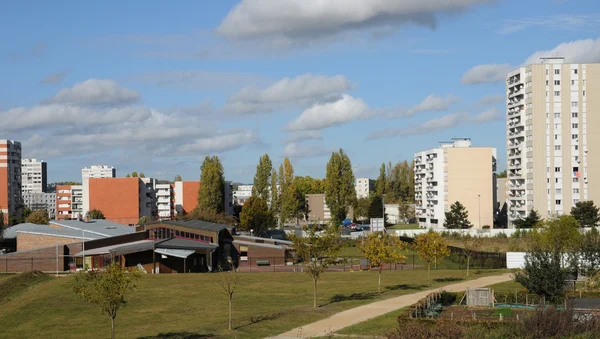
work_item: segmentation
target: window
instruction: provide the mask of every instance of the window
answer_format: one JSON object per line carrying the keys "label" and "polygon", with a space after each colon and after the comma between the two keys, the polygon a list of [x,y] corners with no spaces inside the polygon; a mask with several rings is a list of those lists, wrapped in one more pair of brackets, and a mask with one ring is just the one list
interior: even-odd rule
{"label": "window", "polygon": [[558,188],[555,190],[556,195],[557,194],[562,194],[562,189]]}
{"label": "window", "polygon": [[555,75],[559,75],[560,74],[560,70],[559,69],[555,69],[554,72]]}
{"label": "window", "polygon": [[573,178],[573,183],[578,183],[579,182],[579,178]]}
{"label": "window", "polygon": [[586,96],[586,91],[584,89],[583,94],[583,96]]}
{"label": "window", "polygon": [[571,80],[571,85],[575,85],[575,80]]}
{"label": "window", "polygon": [[574,140],[578,139],[578,135],[577,134],[573,134],[572,136],[572,140]]}
{"label": "window", "polygon": [[572,107],[578,107],[578,102],[572,102]]}
{"label": "window", "polygon": [[578,69],[573,69],[573,74],[578,74]]}
{"label": "window", "polygon": [[562,113],[554,113],[554,118],[560,118],[561,114]]}
{"label": "window", "polygon": [[555,80],[554,83],[554,85],[558,86],[559,84],[560,86],[560,80]]}
{"label": "window", "polygon": [[561,172],[561,168],[559,167],[555,167],[555,173],[557,173]]}
{"label": "window", "polygon": [[560,151],[561,149],[561,145],[555,145],[555,151]]}
{"label": "window", "polygon": [[574,150],[577,151],[578,149],[578,145],[574,145]]}
{"label": "window", "polygon": [[555,138],[553,139],[558,140],[558,135],[555,134],[554,136]]}
{"label": "window", "polygon": [[558,130],[562,129],[561,128],[561,124],[559,123],[555,123],[555,124],[554,128]]}
{"label": "window", "polygon": [[549,73],[549,70],[547,68],[546,70],[546,75],[550,74]]}
{"label": "window", "polygon": [[560,91],[554,91],[554,96],[558,97],[559,95],[560,97]]}
{"label": "window", "polygon": [[572,126],[573,129],[577,129],[578,128],[578,124],[577,123],[573,123]]}
{"label": "window", "polygon": [[557,205],[561,205],[561,200],[556,200],[555,203]]}
{"label": "window", "polygon": [[549,81],[547,79],[546,81],[546,86],[550,85],[549,84]]}
{"label": "window", "polygon": [[578,112],[572,112],[572,118],[578,118]]}
{"label": "window", "polygon": [[579,188],[574,188],[573,191],[574,194],[579,194]]}

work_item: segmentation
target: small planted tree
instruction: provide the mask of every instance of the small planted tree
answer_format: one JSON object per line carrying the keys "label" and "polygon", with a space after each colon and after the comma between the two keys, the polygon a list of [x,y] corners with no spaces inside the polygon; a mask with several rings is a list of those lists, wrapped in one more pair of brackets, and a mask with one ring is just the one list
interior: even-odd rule
{"label": "small planted tree", "polygon": [[556,302],[560,301],[564,295],[564,289],[566,276],[566,272],[561,266],[561,257],[560,253],[547,251],[539,248],[531,252],[528,252],[525,257],[525,265],[522,271],[516,273],[515,277],[515,281],[521,284],[530,291],[540,296],[544,300],[548,299],[549,301]]}
{"label": "small planted tree", "polygon": [[93,220],[98,219],[105,219],[105,217],[101,210],[97,209],[93,209],[87,212],[87,217],[88,217]]}
{"label": "small planted tree", "polygon": [[581,227],[592,227],[597,226],[600,221],[600,217],[599,208],[595,206],[593,201],[579,201],[571,210],[571,214],[577,221]]}
{"label": "small planted tree", "polygon": [[446,224],[446,228],[451,229],[469,229],[473,226],[469,220],[468,211],[460,202],[456,201],[456,202],[452,204],[449,211],[445,213]]}
{"label": "small planted tree", "polygon": [[406,257],[403,253],[407,246],[405,242],[401,241],[398,237],[385,233],[380,233],[379,232],[369,234],[363,244],[359,246],[363,254],[368,261],[371,267],[376,267],[378,271],[378,293],[381,293],[381,276],[384,265],[388,264],[405,263]]}
{"label": "small planted tree", "polygon": [[439,233],[432,231],[418,235],[415,240],[415,249],[420,258],[427,263],[428,275],[428,281],[431,285],[430,272],[431,264],[435,263],[437,266],[437,262],[450,255],[450,251],[445,241]]}
{"label": "small planted tree", "polygon": [[465,235],[467,236],[462,237],[462,250],[464,255],[467,260],[466,271],[466,275],[469,276],[470,260],[475,253],[479,250],[482,244],[482,238],[476,236],[472,237],[469,235]]}
{"label": "small planted tree", "polygon": [[300,237],[294,234],[290,237],[294,244],[294,248],[298,259],[302,261],[305,267],[306,273],[313,279],[313,307],[317,308],[317,283],[319,279],[329,266],[337,262],[336,256],[340,248],[339,234],[334,231],[335,227],[331,227],[322,234],[317,235],[315,232],[316,226],[309,229],[306,237]]}
{"label": "small planted tree", "polygon": [[111,338],[115,339],[115,319],[119,309],[127,303],[127,296],[137,288],[140,276],[140,272],[136,269],[130,272],[126,272],[118,263],[114,263],[106,267],[104,271],[97,271],[81,272],[76,275],[73,290],[78,295],[87,302],[99,305],[102,313],[106,313],[111,319]]}
{"label": "small planted tree", "polygon": [[232,331],[232,316],[233,298],[239,279],[235,268],[232,268],[232,270],[226,272],[221,269],[219,269],[217,285],[218,285],[222,293],[227,296],[228,300],[229,319],[228,322],[228,329]]}

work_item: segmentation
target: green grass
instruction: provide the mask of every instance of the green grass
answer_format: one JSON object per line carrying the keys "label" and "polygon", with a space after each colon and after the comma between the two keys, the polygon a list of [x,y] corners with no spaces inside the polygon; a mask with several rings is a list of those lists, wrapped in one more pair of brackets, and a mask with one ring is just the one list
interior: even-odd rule
{"label": "green grass", "polygon": [[498,316],[501,314],[504,316],[512,316],[512,309],[508,308],[498,308],[500,309],[495,309],[493,313],[493,316]]}
{"label": "green grass", "polygon": [[418,224],[397,224],[389,227],[387,227],[387,229],[392,230],[410,230],[423,229],[419,227]]}
{"label": "green grass", "polygon": [[52,277],[41,272],[37,271],[9,276],[5,276],[0,279],[0,306],[28,291],[38,285],[53,279]]}
{"label": "green grass", "polygon": [[504,282],[488,286],[486,287],[492,288],[495,292],[500,293],[514,293],[515,289],[521,290],[525,288],[519,283],[513,280],[512,280]]}
{"label": "green grass", "polygon": [[[319,308],[312,309],[312,282],[306,273],[240,273],[240,284],[234,296],[234,331],[227,331],[227,299],[220,292],[216,282],[219,274],[180,274],[144,275],[140,282],[140,287],[126,306],[120,310],[116,320],[118,338],[160,338],[159,333],[175,333],[200,336],[210,336],[228,338],[262,338],[281,333],[324,318],[340,311],[379,300],[448,284],[453,280],[465,278],[465,271],[432,271],[432,279],[442,279],[426,287],[426,274],[424,270],[385,271],[382,276],[382,296],[377,295],[377,272],[353,272],[325,273],[319,283]],[[50,338],[106,338],[110,332],[110,322],[108,316],[101,314],[98,306],[86,303],[72,292],[73,276],[67,276],[34,286],[0,307],[0,326],[5,337]],[[484,272],[469,278],[502,273],[497,270]]]}

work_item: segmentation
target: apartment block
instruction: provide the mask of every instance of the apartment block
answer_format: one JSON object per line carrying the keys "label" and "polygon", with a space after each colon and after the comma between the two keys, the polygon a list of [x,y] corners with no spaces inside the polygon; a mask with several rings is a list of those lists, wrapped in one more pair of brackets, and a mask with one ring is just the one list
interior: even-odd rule
{"label": "apartment block", "polygon": [[158,218],[162,220],[170,220],[174,218],[175,214],[175,203],[174,184],[166,183],[156,184],[156,188],[155,190]]}
{"label": "apartment block", "polygon": [[56,188],[56,219],[61,220],[80,219],[84,217],[83,212],[83,189],[82,185],[58,185]]}
{"label": "apartment block", "polygon": [[194,208],[195,209],[198,203],[198,194],[200,187],[200,181],[178,181],[174,183],[174,194],[175,198],[174,207],[177,215],[184,215],[191,212]]}
{"label": "apartment block", "polygon": [[367,178],[357,178],[356,180],[355,191],[356,189],[357,199],[359,199],[369,197],[370,192],[374,190],[375,188],[375,181],[371,179]]}
{"label": "apartment block", "polygon": [[34,211],[37,210],[46,210],[50,219],[55,219],[56,213],[56,193],[23,193],[23,199],[24,205]]}
{"label": "apartment block", "polygon": [[21,142],[10,140],[0,140],[0,210],[4,215],[4,221],[7,225],[10,220],[9,215],[17,215],[20,211],[22,202],[21,181]]}
{"label": "apartment block", "polygon": [[24,158],[26,159],[22,159],[21,168],[22,194],[32,193],[42,193],[47,192],[47,165],[46,161],[29,158]]}
{"label": "apartment block", "polygon": [[106,220],[125,225],[133,225],[137,224],[140,218],[144,216],[156,221],[157,215],[156,203],[154,197],[154,179],[146,178],[88,178],[89,194],[89,210],[98,209],[104,214]]}
{"label": "apartment block", "polygon": [[485,226],[493,226],[494,219],[496,188],[495,178],[496,164],[496,149],[489,147],[472,147],[470,138],[455,138],[448,142],[442,142],[439,147],[414,154],[415,170],[415,212],[421,227],[432,228],[443,228],[445,224],[445,212],[449,211],[451,205],[457,201],[466,207],[473,228],[479,229]]}
{"label": "apartment block", "polygon": [[252,193],[253,185],[239,185],[238,184],[237,189],[233,190],[232,195],[233,193],[233,200],[235,204],[242,205],[252,196]]}
{"label": "apartment block", "polygon": [[116,178],[116,169],[113,167],[105,165],[93,165],[88,168],[87,167],[82,169],[82,179],[97,178]]}
{"label": "apartment block", "polygon": [[508,218],[511,225],[520,218],[524,218],[531,209],[535,209],[545,218],[556,215],[567,214],[577,202],[587,200],[600,201],[600,115],[596,114],[600,109],[600,96],[592,94],[600,93],[600,64],[566,64],[563,58],[542,58],[538,64],[533,64],[510,71],[506,77],[507,111],[506,131],[507,135],[507,167],[508,173],[507,194]]}

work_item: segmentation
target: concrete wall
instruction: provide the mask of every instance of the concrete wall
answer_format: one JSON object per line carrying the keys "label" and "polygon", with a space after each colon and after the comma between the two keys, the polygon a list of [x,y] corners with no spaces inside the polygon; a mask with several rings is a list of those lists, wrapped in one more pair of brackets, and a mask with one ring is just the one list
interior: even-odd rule
{"label": "concrete wall", "polygon": [[[600,94],[600,64],[588,64],[586,67],[586,75],[587,79],[586,84],[586,100],[587,110],[586,114],[587,124],[587,150],[588,148],[587,158],[588,200],[593,200],[597,205],[600,204]],[[580,191],[583,193],[583,189]]]}

